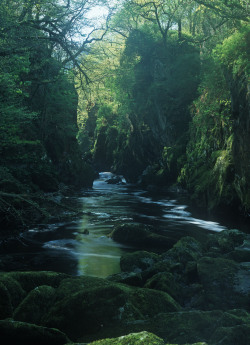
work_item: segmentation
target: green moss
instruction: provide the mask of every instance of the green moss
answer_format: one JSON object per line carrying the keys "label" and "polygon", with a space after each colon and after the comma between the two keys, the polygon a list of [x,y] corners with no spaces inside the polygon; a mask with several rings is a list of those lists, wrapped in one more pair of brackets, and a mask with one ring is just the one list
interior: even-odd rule
{"label": "green moss", "polygon": [[142,320],[152,316],[160,312],[180,310],[180,306],[166,293],[147,289],[132,288],[121,284],[108,283],[105,287],[107,281],[103,280],[103,286],[82,289],[77,292],[69,293],[64,298],[57,301],[52,307],[46,317],[45,324],[50,327],[55,327],[67,333],[72,339],[76,339],[90,333],[95,333],[102,330],[102,328],[109,328],[112,323],[115,328],[122,323],[131,322],[138,320]]}
{"label": "green moss", "polygon": [[9,320],[0,320],[0,326],[1,342],[4,344],[20,345],[18,344],[32,345],[36,344],[37,345],[62,345],[70,341],[69,340],[66,335],[59,331],[59,330],[42,327],[32,324],[17,321]]}
{"label": "green moss", "polygon": [[5,285],[0,282],[0,319],[4,319],[12,316],[13,310],[12,311],[11,299],[10,295]]}
{"label": "green moss", "polygon": [[0,283],[2,284],[3,288],[6,292],[5,294],[1,295],[0,294],[0,299],[4,298],[4,295],[7,299],[9,295],[12,310],[13,308],[14,310],[17,306],[25,296],[26,294],[20,283],[13,278],[13,274],[5,273],[1,273],[0,276]]}
{"label": "green moss", "polygon": [[249,324],[245,324],[241,325],[238,325],[230,327],[218,327],[212,337],[211,342],[214,344],[232,345],[239,344],[244,344],[246,345],[250,343],[250,325]]}
{"label": "green moss", "polygon": [[229,308],[249,308],[249,300],[250,286],[245,282],[249,281],[250,276],[249,271],[232,260],[225,259],[220,257],[216,258],[204,257],[198,261],[197,266],[198,275],[201,283],[204,289],[203,299],[203,303],[200,303],[200,308],[209,310],[217,308],[225,310]]}
{"label": "green moss", "polygon": [[11,272],[4,275],[5,277],[13,279],[19,284],[21,285],[22,289],[28,292],[32,290],[38,286],[45,285],[51,286],[54,287],[58,287],[61,281],[64,279],[69,277],[68,275],[61,273],[52,272],[46,271],[33,271],[29,272]]}
{"label": "green moss", "polygon": [[123,271],[127,271],[131,272],[136,271],[134,272],[139,272],[143,270],[151,268],[159,259],[159,255],[150,252],[144,251],[137,251],[133,253],[128,253],[122,256],[120,260],[120,264],[122,272]]}
{"label": "green moss", "polygon": [[110,339],[106,339],[95,341],[89,344],[90,345],[164,345],[164,341],[160,338],[153,334],[148,332],[139,332],[141,333],[136,333],[128,334],[128,335],[117,338]]}
{"label": "green moss", "polygon": [[144,287],[147,288],[163,291],[167,293],[176,300],[179,300],[181,294],[180,293],[181,290],[179,285],[176,283],[175,278],[172,273],[168,272],[160,272],[162,273],[158,273],[151,278],[147,280],[146,285],[145,283]]}
{"label": "green moss", "polygon": [[28,322],[33,323],[40,325],[44,316],[52,305],[55,299],[55,295],[56,293],[55,289],[49,286],[43,285],[44,286],[39,286],[32,290],[20,304],[14,313],[13,318],[16,320]]}

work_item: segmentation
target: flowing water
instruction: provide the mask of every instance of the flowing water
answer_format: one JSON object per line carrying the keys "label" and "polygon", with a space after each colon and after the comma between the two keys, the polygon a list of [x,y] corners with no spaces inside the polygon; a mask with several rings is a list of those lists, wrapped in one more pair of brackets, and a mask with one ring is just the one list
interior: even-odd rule
{"label": "flowing water", "polygon": [[136,249],[116,243],[108,236],[116,224],[131,222],[136,222],[153,225],[161,232],[176,239],[189,235],[199,239],[208,232],[218,232],[227,228],[214,221],[202,219],[193,215],[187,205],[186,196],[161,195],[155,195],[128,184],[109,184],[105,181],[113,175],[109,173],[101,173],[100,178],[95,181],[92,190],[84,191],[80,196],[72,197],[73,201],[82,204],[83,214],[78,220],[65,224],[53,224],[32,229],[22,234],[18,240],[13,240],[13,247],[9,243],[8,250],[0,259],[0,269],[7,270],[51,270],[76,275],[91,275],[101,277],[120,272],[119,261],[122,254]]}

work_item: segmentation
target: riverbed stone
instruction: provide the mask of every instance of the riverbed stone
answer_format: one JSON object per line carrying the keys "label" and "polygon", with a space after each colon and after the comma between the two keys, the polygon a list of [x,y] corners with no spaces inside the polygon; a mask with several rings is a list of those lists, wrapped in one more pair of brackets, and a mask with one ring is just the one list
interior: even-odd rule
{"label": "riverbed stone", "polygon": [[[2,300],[6,298],[10,301],[11,305],[11,309],[15,309],[16,307],[22,300],[25,297],[26,293],[23,288],[22,288],[20,283],[13,279],[11,274],[2,272],[1,274],[0,272],[0,282],[2,285],[2,289],[8,292],[1,294],[0,295],[0,300]],[[7,295],[8,296],[10,297],[8,299]],[[1,303],[5,303],[4,301]]]}
{"label": "riverbed stone", "polygon": [[127,285],[139,287],[143,287],[144,283],[144,281],[140,272],[139,273],[131,272],[122,272],[120,273],[114,274],[109,276],[106,278],[107,280],[119,283],[122,283]]}
{"label": "riverbed stone", "polygon": [[[155,334],[163,339],[168,344],[172,343],[177,344],[189,344],[199,342],[204,342],[210,345],[215,345],[222,344],[222,345],[235,344],[247,345],[250,343],[240,342],[233,342],[235,335],[233,332],[229,334],[227,339],[225,340],[221,337],[218,330],[224,327],[229,329],[240,326],[239,329],[248,331],[244,325],[249,325],[250,315],[244,311],[240,310],[234,310],[226,312],[219,310],[207,311],[192,310],[188,311],[184,311],[172,313],[164,313],[157,315],[149,320],[146,320],[143,325],[134,325],[134,327],[138,332],[139,327],[144,327],[144,329]],[[239,335],[238,341],[240,338],[240,330]]]}
{"label": "riverbed stone", "polygon": [[240,344],[241,345],[249,345],[250,343],[250,325],[248,324],[241,324],[243,325],[238,325],[230,327],[221,327],[217,328],[213,335],[211,339],[211,343],[213,344],[232,345]]}
{"label": "riverbed stone", "polygon": [[129,253],[125,254],[121,256],[120,263],[121,270],[124,272],[132,272],[139,273],[147,269],[148,269],[152,268],[157,261],[159,261],[160,256],[154,253],[145,251],[135,251],[137,252]]}
{"label": "riverbed stone", "polygon": [[163,261],[169,261],[170,263],[174,263],[181,264],[185,267],[188,261],[197,261],[203,254],[203,249],[201,243],[192,237],[188,236],[181,238],[171,249],[161,255]]}
{"label": "riverbed stone", "polygon": [[56,327],[64,332],[74,340],[89,333],[95,333],[104,328],[109,328],[121,323],[149,318],[160,312],[180,310],[180,306],[166,293],[147,289],[133,288],[118,284],[109,283],[109,286],[104,286],[95,288],[85,289],[76,293],[70,294],[60,301],[56,302],[49,312],[46,319],[45,325],[49,327]]}
{"label": "riverbed stone", "polygon": [[245,240],[250,236],[236,229],[231,229],[229,230],[224,230],[218,233],[212,234],[208,236],[208,239],[206,243],[206,247],[207,251],[212,250],[218,253],[222,253],[223,254],[231,252],[237,247],[243,244],[244,240]]}
{"label": "riverbed stone", "polygon": [[12,272],[5,274],[5,277],[14,279],[15,281],[21,285],[22,289],[26,291],[26,293],[32,290],[38,286],[45,285],[51,286],[55,288],[59,286],[60,282],[64,279],[69,277],[67,274],[47,271],[30,271],[28,272]]}
{"label": "riverbed stone", "polygon": [[127,335],[116,338],[111,338],[99,340],[93,342],[88,345],[163,345],[165,344],[163,340],[157,336],[151,333],[144,331],[142,332],[136,333],[132,333]]}
{"label": "riverbed stone", "polygon": [[15,320],[28,322],[30,323],[34,323],[38,325],[42,324],[42,320],[44,316],[48,311],[53,304],[54,300],[55,300],[56,290],[51,287],[46,285],[42,285],[37,287],[30,292],[20,304],[15,311],[13,317]]}
{"label": "riverbed stone", "polygon": [[181,298],[181,290],[182,290],[180,286],[175,280],[175,278],[173,274],[169,272],[160,272],[162,273],[158,273],[149,279],[147,281],[144,287],[147,288],[158,290],[166,292],[172,297],[176,300],[179,301]]}
{"label": "riverbed stone", "polygon": [[62,345],[69,342],[69,338],[63,333],[56,329],[52,329],[18,321],[14,321],[10,319],[6,320],[0,320],[0,325],[1,343],[5,345],[18,345],[22,344],[29,345]]}
{"label": "riverbed stone", "polygon": [[234,248],[234,250],[223,256],[238,262],[250,262],[250,234],[249,236],[248,234],[249,238],[245,239],[242,244]]}
{"label": "riverbed stone", "polygon": [[4,319],[12,316],[13,311],[11,302],[11,298],[9,293],[7,289],[4,284],[0,283],[0,319]]}
{"label": "riverbed stone", "polygon": [[250,272],[249,268],[239,264],[234,261],[225,259],[220,257],[216,258],[204,257],[198,261],[197,266],[198,275],[201,283],[204,289],[202,297],[203,301],[200,306],[203,309],[211,310],[217,308],[225,310],[228,309],[241,307],[250,310]]}
{"label": "riverbed stone", "polygon": [[159,249],[161,250],[165,249],[166,250],[171,248],[176,243],[175,239],[165,236],[156,233],[153,227],[142,224],[126,224],[116,225],[110,235],[113,240],[117,242],[134,246],[138,248],[146,249],[150,249],[152,251]]}

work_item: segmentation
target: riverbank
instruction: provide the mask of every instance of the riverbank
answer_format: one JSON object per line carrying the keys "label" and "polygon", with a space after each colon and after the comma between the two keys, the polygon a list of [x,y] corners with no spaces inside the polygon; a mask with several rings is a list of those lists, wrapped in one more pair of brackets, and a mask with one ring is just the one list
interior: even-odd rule
{"label": "riverbank", "polygon": [[250,340],[249,314],[250,296],[250,278],[249,263],[250,259],[249,236],[237,230],[227,230],[216,234],[208,234],[206,242],[202,243],[191,237],[185,237],[180,240],[170,249],[160,254],[153,253],[145,250],[124,254],[120,262],[122,272],[103,279],[89,276],[73,277],[65,274],[53,272],[13,272],[0,274],[1,302],[0,328],[6,344],[19,344],[22,339],[27,344],[34,343],[34,338],[37,344],[65,344],[70,342],[87,343],[100,339],[113,338],[144,331],[154,333],[159,339],[145,333],[145,342],[139,341],[143,335],[131,335],[127,337],[99,342],[93,344],[162,344],[169,343],[182,344],[200,342],[205,342],[210,345],[231,345],[235,344],[248,345]]}

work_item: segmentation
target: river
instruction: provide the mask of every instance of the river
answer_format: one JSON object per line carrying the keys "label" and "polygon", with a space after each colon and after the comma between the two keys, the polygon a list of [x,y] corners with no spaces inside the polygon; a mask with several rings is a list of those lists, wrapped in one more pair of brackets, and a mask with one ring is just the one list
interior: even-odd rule
{"label": "river", "polygon": [[90,275],[100,277],[105,277],[120,271],[119,262],[121,255],[127,252],[136,250],[136,248],[127,247],[117,243],[107,236],[113,229],[114,225],[127,222],[135,222],[153,225],[159,230],[176,239],[189,235],[199,239],[208,232],[218,232],[227,228],[215,221],[194,216],[188,206],[187,195],[180,195],[168,194],[156,195],[144,190],[140,190],[135,186],[124,183],[120,184],[109,184],[105,182],[113,175],[109,173],[101,173],[99,179],[95,180],[92,189],[83,191],[80,195],[72,197],[73,201],[82,204],[83,215],[78,219],[66,224],[61,223],[39,226],[22,233],[18,239],[13,240],[13,245],[9,244],[8,251],[0,257],[0,269],[8,271],[15,270],[49,270],[67,273],[73,275]]}

